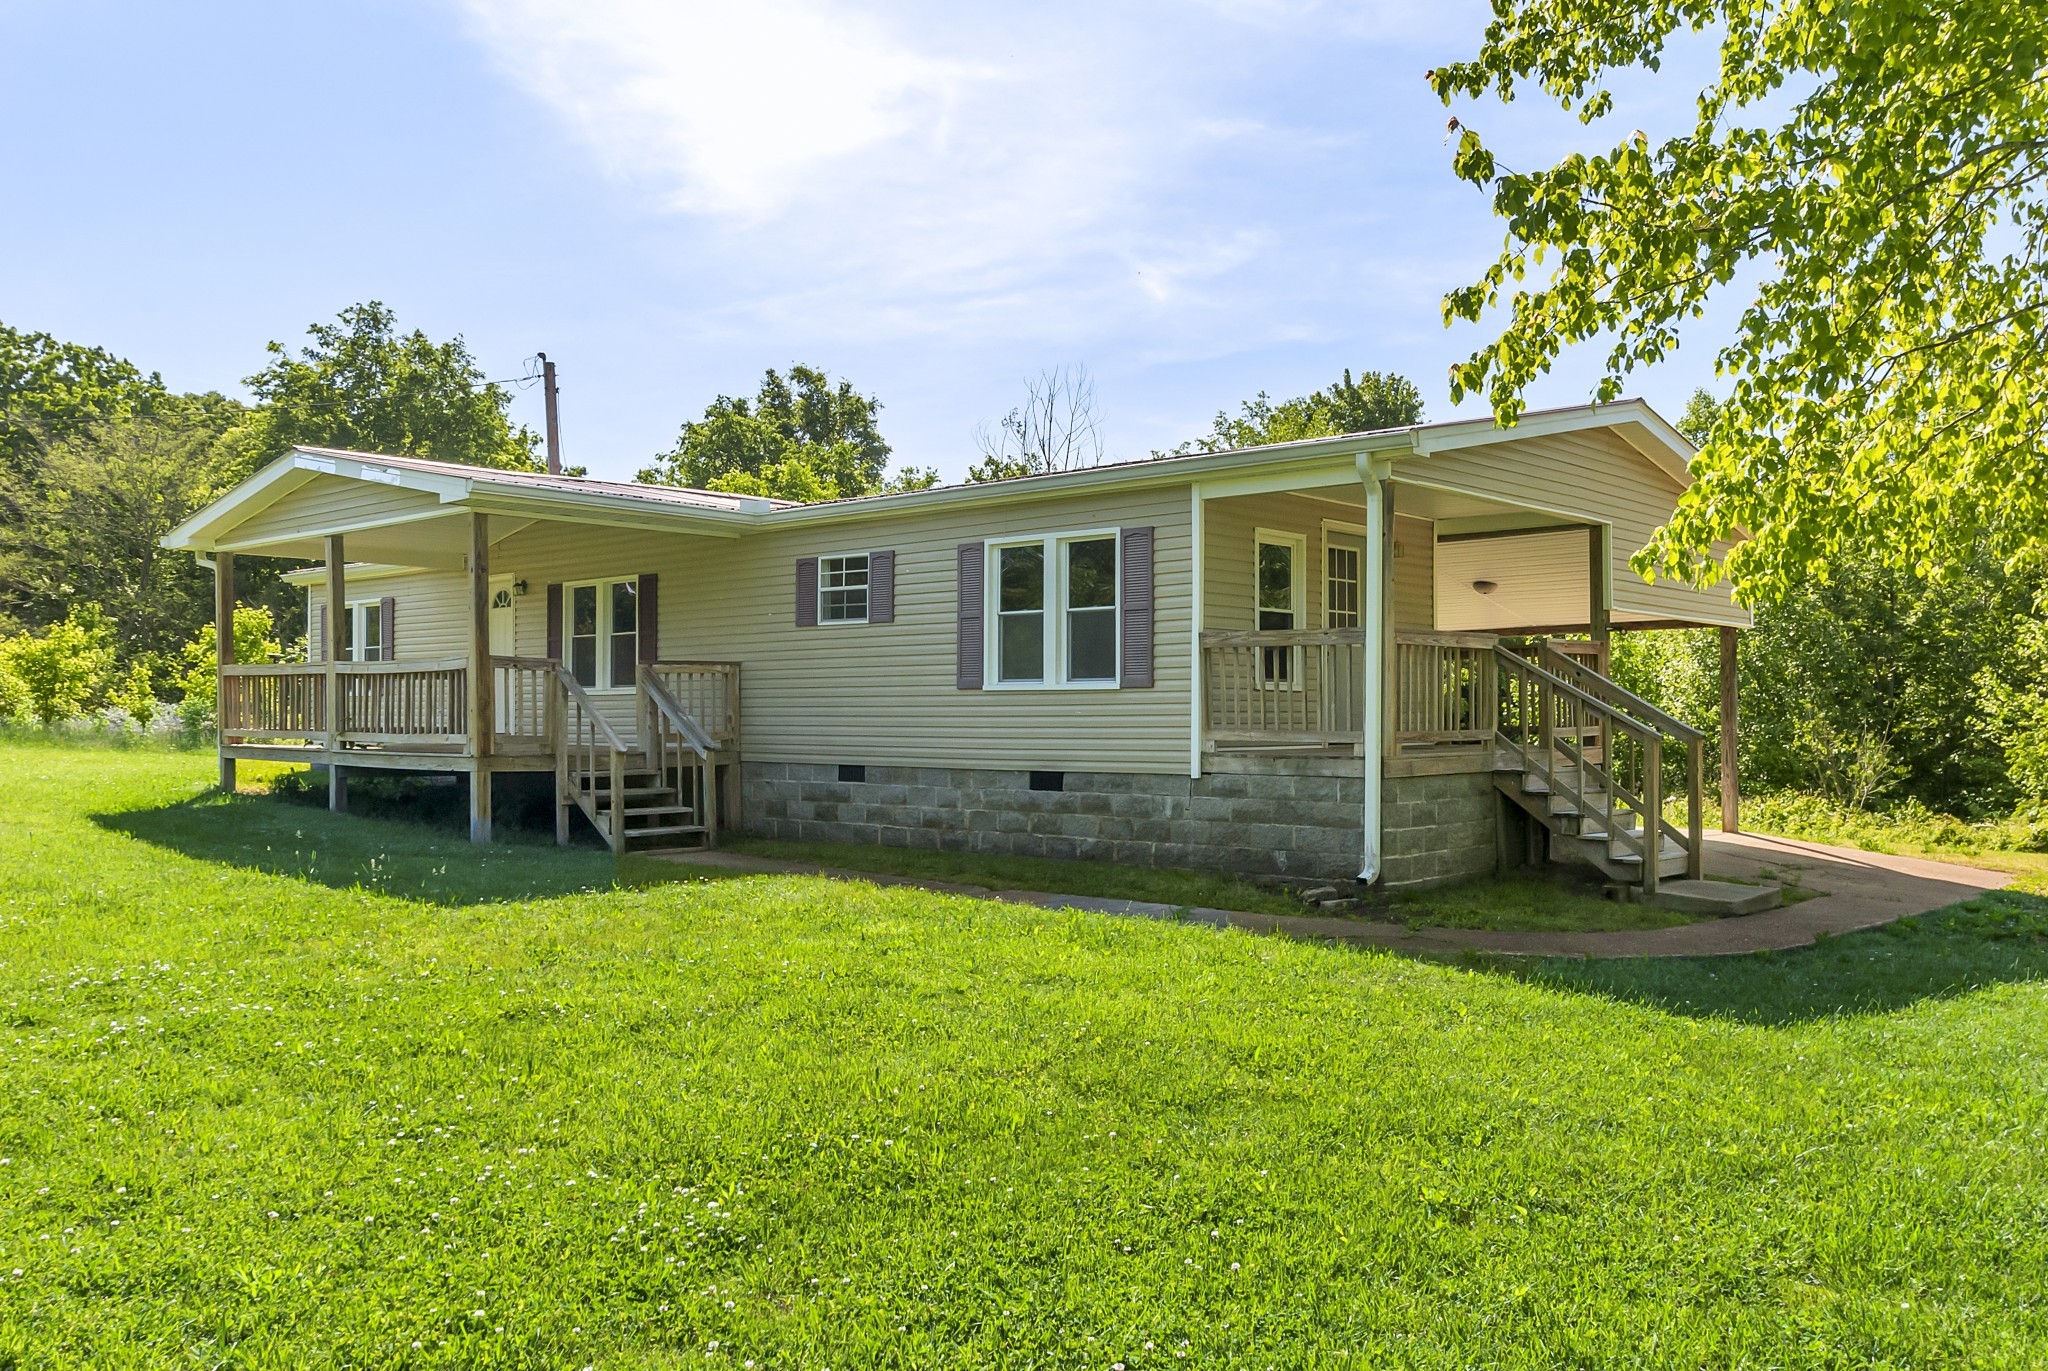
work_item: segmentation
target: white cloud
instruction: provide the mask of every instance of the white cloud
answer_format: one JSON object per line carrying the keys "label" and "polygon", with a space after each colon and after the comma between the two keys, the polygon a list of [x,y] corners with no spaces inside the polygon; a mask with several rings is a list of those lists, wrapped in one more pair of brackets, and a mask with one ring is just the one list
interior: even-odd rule
{"label": "white cloud", "polygon": [[962,87],[988,77],[987,71],[926,56],[901,45],[870,19],[799,0],[747,0],[743,3],[647,3],[642,0],[464,0],[477,34],[512,80],[553,107],[616,175],[652,185],[678,208],[745,217],[769,215],[797,199],[818,169],[877,145],[910,138],[941,144]]}

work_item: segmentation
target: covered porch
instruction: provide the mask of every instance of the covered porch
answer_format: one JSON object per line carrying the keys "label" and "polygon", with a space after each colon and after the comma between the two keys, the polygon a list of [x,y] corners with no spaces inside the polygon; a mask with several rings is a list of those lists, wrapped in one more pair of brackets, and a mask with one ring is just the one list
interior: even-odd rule
{"label": "covered porch", "polygon": [[1563,841],[1620,879],[1654,893],[1661,879],[1702,876],[1704,808],[1718,797],[1722,829],[1736,831],[1739,805],[1732,747],[1710,778],[1704,735],[1620,687],[1609,675],[1615,634],[1714,626],[1721,646],[1721,736],[1735,737],[1735,627],[1634,593],[1633,535],[1597,513],[1541,508],[1486,494],[1404,479],[1396,461],[1379,470],[1282,489],[1220,490],[1198,494],[1202,618],[1197,630],[1192,775],[1214,768],[1324,769],[1345,757],[1378,773],[1381,794],[1368,802],[1368,813],[1399,802],[1403,782],[1415,778],[1481,774],[1534,821],[1529,850],[1547,853]]}
{"label": "covered porch", "polygon": [[[572,581],[535,539],[574,549],[591,546],[591,523],[451,500],[434,473],[382,468],[365,459],[300,457],[282,479],[288,495],[209,537],[216,578],[217,720],[221,785],[232,790],[240,759],[298,762],[325,769],[330,808],[346,810],[350,776],[368,771],[451,774],[467,778],[470,834],[480,844],[493,838],[493,777],[510,772],[552,775],[557,839],[568,843],[578,810],[612,849],[712,845],[733,808],[721,802],[721,781],[738,766],[741,679],[737,663],[664,657],[658,647],[658,577],[651,571],[580,584],[541,583],[551,573]],[[307,589],[307,662],[237,662],[232,631],[239,565],[256,556],[312,563],[286,575]]]}

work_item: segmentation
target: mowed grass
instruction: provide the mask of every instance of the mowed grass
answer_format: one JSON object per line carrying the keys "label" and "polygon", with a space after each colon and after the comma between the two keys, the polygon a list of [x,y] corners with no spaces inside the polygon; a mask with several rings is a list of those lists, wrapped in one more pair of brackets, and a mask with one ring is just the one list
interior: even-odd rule
{"label": "mowed grass", "polygon": [[[1567,983],[1236,934],[803,878],[659,883],[598,853],[468,845],[416,828],[204,793],[207,756],[0,750],[0,976],[8,1088],[0,1094],[0,1364],[21,1367],[1296,1367],[2036,1367],[2048,1342],[2048,960],[2022,924],[2048,907],[2016,895],[1897,936],[1838,939],[1791,993],[1769,976],[1794,957],[1715,963],[1682,985]],[[1948,950],[1913,971],[1914,943]]]}

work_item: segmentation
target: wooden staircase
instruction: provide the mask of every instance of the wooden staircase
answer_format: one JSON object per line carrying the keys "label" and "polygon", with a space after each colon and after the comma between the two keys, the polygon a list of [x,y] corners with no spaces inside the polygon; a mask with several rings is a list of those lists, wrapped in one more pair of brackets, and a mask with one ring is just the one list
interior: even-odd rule
{"label": "wooden staircase", "polygon": [[[1578,858],[1649,900],[1667,878],[1701,879],[1703,872],[1703,735],[1631,693],[1544,639],[1527,655],[1496,645],[1495,684],[1500,725],[1495,748],[1495,787],[1548,832],[1550,855]],[[1682,788],[1688,821],[1682,829],[1665,817],[1667,793]]]}
{"label": "wooden staircase", "polygon": [[636,682],[641,748],[628,745],[595,706],[587,691],[565,670],[556,668],[557,842],[568,844],[571,806],[580,809],[616,855],[715,847],[717,830],[716,744],[698,721],[681,706],[657,673],[642,665]]}

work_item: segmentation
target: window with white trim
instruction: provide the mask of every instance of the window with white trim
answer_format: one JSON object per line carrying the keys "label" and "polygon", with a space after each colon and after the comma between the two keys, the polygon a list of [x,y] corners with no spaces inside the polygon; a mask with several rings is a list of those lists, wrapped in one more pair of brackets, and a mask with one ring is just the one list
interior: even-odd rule
{"label": "window with white trim", "polygon": [[1115,686],[1118,681],[1118,535],[1112,530],[990,543],[987,612],[996,686]]}
{"label": "window with white trim", "polygon": [[564,642],[566,662],[574,679],[588,689],[629,689],[635,686],[638,657],[638,578],[624,579],[564,585]]}
{"label": "window with white trim", "polygon": [[1325,542],[1326,558],[1325,622],[1330,629],[1353,629],[1362,626],[1361,550],[1358,546],[1331,538]]}
{"label": "window with white trim", "polygon": [[[1257,530],[1255,548],[1256,629],[1261,632],[1292,632],[1304,626],[1303,584],[1300,569],[1305,558],[1306,540],[1298,535]],[[1268,646],[1261,649],[1261,677],[1268,686],[1298,688],[1300,683],[1299,648],[1291,646]]]}
{"label": "window with white trim", "polygon": [[380,598],[348,602],[343,626],[344,646],[339,660],[363,662],[382,660],[382,612]]}
{"label": "window with white trim", "polygon": [[864,553],[819,556],[818,560],[817,623],[865,623],[869,620],[870,556]]}

